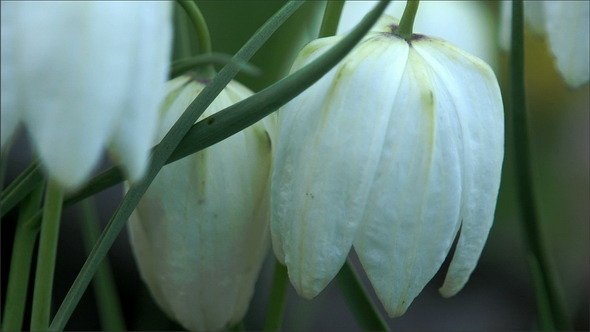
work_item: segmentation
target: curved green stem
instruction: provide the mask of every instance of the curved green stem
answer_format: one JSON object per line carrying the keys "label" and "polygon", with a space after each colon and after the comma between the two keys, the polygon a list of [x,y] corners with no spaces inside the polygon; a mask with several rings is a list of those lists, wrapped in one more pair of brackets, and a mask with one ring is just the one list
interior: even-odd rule
{"label": "curved green stem", "polygon": [[418,8],[419,4],[419,0],[411,0],[407,2],[406,7],[403,14],[402,18],[398,27],[393,33],[402,38],[406,40],[410,40],[413,34],[413,27],[415,18]]}
{"label": "curved green stem", "polygon": [[50,317],[52,293],[59,229],[61,215],[63,194],[60,186],[54,182],[50,181],[47,187],[45,198],[43,219],[41,226],[41,230],[35,275],[35,284],[34,289],[31,319],[31,331],[44,331],[48,328]]}
{"label": "curved green stem", "polygon": [[211,54],[200,55],[192,57],[179,59],[173,62],[171,66],[170,79],[177,77],[184,73],[193,69],[198,66],[210,64],[220,64],[224,65],[232,63],[240,67],[240,70],[245,73],[251,75],[259,75],[263,72],[258,67],[246,62],[234,62],[233,56],[223,53],[209,53]]}
{"label": "curved green stem", "polygon": [[321,38],[335,35],[337,31],[338,26],[341,15],[345,2],[344,0],[334,0],[327,2],[326,7],[322,21],[322,23],[319,34],[319,38]]}
{"label": "curved green stem", "polygon": [[43,194],[43,185],[38,185],[24,201],[20,210],[15,232],[11,258],[3,316],[2,327],[2,331],[18,331],[22,330],[22,326],[28,290],[29,278],[33,252],[39,230],[39,224],[31,225],[28,221],[36,212],[40,205]]}
{"label": "curved green stem", "polygon": [[570,330],[569,322],[562,303],[562,299],[558,285],[553,276],[550,261],[545,247],[542,241],[542,234],[535,204],[530,157],[529,140],[526,113],[526,96],[524,76],[524,17],[523,0],[514,0],[512,10],[512,34],[510,60],[510,89],[514,147],[515,151],[516,172],[518,180],[518,191],[520,202],[525,239],[530,255],[530,261],[535,287],[541,328],[545,330],[553,330],[557,328],[561,330]]}
{"label": "curved green stem", "polygon": [[173,17],[174,27],[174,37],[172,55],[172,60],[177,60],[175,59],[190,57],[198,52],[198,47],[196,44],[196,38],[193,38],[192,29],[190,20],[186,14],[186,11],[179,5],[174,7],[174,13]]}
{"label": "curved green stem", "polygon": [[275,260],[275,270],[274,272],[269,301],[267,305],[267,315],[264,327],[264,331],[279,331],[281,328],[283,317],[285,303],[285,299],[287,294],[288,278],[287,268],[279,262]]}
{"label": "curved green stem", "polygon": [[211,39],[208,27],[204,18],[201,12],[197,6],[195,2],[191,1],[183,0],[178,0],[177,2],[185,11],[187,15],[190,19],[196,31],[198,38],[199,53],[203,55],[208,54],[212,52]]}

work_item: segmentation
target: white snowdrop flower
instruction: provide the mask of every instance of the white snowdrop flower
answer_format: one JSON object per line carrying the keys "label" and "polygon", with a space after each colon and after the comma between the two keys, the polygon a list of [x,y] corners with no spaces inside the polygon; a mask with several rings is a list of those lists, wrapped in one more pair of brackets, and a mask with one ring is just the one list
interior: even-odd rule
{"label": "white snowdrop flower", "polygon": [[[557,68],[567,84],[574,89],[590,82],[590,2],[586,1],[524,1],[524,13],[525,21],[534,33],[542,37],[546,37]],[[511,2],[502,2],[502,21],[500,33],[500,44],[503,49],[508,50],[510,43],[510,36]]]}
{"label": "white snowdrop flower", "polygon": [[[9,138],[17,122],[22,121],[28,130],[35,148],[49,176],[67,188],[74,188],[83,183],[97,164],[104,149],[108,145],[112,154],[127,172],[131,180],[140,180],[146,168],[156,128],[157,113],[164,90],[168,70],[171,45],[171,2],[39,2],[17,1],[2,3],[2,145]],[[8,130],[4,132],[6,118]]]}
{"label": "white snowdrop flower", "polygon": [[[228,328],[240,321],[247,310],[261,266],[270,246],[269,224],[269,187],[271,160],[271,144],[268,132],[273,129],[273,116],[267,118],[215,145],[164,167],[156,177],[130,219],[129,226],[132,247],[142,276],[159,306],[173,319],[189,330],[207,331]],[[159,134],[161,139],[205,86],[204,81],[185,74],[169,82],[167,96],[162,107]],[[250,96],[253,92],[233,80],[219,95],[201,117],[206,117]]]}
{"label": "white snowdrop flower", "polygon": [[[497,46],[495,42],[496,35],[493,15],[488,11],[484,2],[480,1],[461,1],[421,1],[420,6],[420,14],[416,16],[414,26],[415,30],[427,35],[441,38],[453,43],[462,49],[486,61],[492,68],[496,68],[497,58]],[[338,29],[339,34],[348,32],[374,7],[377,1],[346,1],[342,13]],[[400,17],[408,1],[393,1],[386,10],[386,14],[396,17]]]}
{"label": "white snowdrop flower", "polygon": [[[464,286],[477,263],[492,224],[500,180],[504,149],[503,103],[496,77],[487,63],[438,38],[415,34],[408,42],[391,32],[397,28],[397,21],[385,15],[374,28],[344,60],[315,84],[281,109],[279,116],[271,194],[271,234],[276,255],[288,268],[290,280],[300,295],[309,299],[318,294],[339,271],[353,245],[370,280],[390,316],[400,316],[440,267],[448,253],[460,228],[459,241],[440,293],[451,297]],[[300,53],[293,69],[297,70],[322,54],[342,38],[338,36],[317,40],[307,45]]]}

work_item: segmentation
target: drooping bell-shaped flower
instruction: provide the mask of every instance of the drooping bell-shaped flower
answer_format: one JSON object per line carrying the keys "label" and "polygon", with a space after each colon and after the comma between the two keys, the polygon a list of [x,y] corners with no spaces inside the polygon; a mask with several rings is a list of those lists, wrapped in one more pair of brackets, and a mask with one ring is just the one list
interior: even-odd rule
{"label": "drooping bell-shaped flower", "polygon": [[[172,318],[189,330],[207,331],[228,328],[240,321],[248,307],[261,266],[270,246],[269,224],[269,189],[271,158],[271,145],[269,133],[274,125],[274,118],[269,117],[213,146],[164,167],[156,177],[130,219],[129,227],[132,247],[142,276],[159,306]],[[205,86],[204,81],[191,76],[181,76],[169,82],[167,96],[161,111],[159,138],[163,137],[188,106]],[[219,95],[201,117],[206,117],[251,95],[251,91],[233,80]]]}
{"label": "drooping bell-shaped flower", "polygon": [[[557,68],[567,84],[573,88],[579,87],[590,81],[590,2],[586,1],[524,1],[524,13],[525,21],[535,34],[546,37]],[[510,39],[511,2],[502,2],[502,21],[500,33],[500,44],[505,50],[509,49]]]}
{"label": "drooping bell-shaped flower", "polygon": [[[343,61],[315,84],[280,110],[271,195],[271,231],[274,249],[279,260],[287,265],[291,282],[302,297],[313,298],[337,274],[353,245],[368,276],[390,316],[400,316],[443,263],[459,230],[459,240],[441,292],[445,296],[452,296],[464,286],[477,263],[493,220],[500,179],[504,147],[503,105],[499,87],[493,72],[486,63],[443,40],[416,34],[406,40],[392,33],[397,27],[397,21],[385,15]],[[293,71],[321,55],[342,37],[317,39],[300,52]]]}
{"label": "drooping bell-shaped flower", "polygon": [[124,168],[132,180],[138,180],[144,173],[155,133],[158,108],[162,98],[167,77],[171,44],[171,3],[134,1],[126,2],[42,2],[17,1],[2,3],[2,146],[9,137],[19,121],[24,123],[43,165],[51,178],[68,188],[76,187],[84,181],[99,161],[104,149],[108,145],[113,156]]}

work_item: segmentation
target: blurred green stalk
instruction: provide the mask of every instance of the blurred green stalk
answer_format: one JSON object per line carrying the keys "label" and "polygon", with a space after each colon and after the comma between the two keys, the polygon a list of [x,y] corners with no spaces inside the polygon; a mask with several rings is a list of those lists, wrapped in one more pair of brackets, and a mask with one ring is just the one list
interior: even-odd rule
{"label": "blurred green stalk", "polygon": [[264,331],[278,331],[281,329],[288,283],[288,275],[287,268],[275,259],[275,267],[269,301],[267,305],[267,314],[264,327]]}
{"label": "blurred green stalk", "polygon": [[[105,258],[97,270],[92,283],[97,304],[101,326],[104,331],[126,331],[125,321],[117,291],[116,285],[110,264],[108,258]],[[83,221],[81,227],[86,253],[90,253],[100,234],[99,220],[97,214],[93,198],[89,198],[81,202],[81,207],[83,215]]]}
{"label": "blurred green stalk", "polygon": [[524,17],[523,0],[513,0],[512,5],[512,28],[510,62],[510,90],[516,170],[518,182],[518,190],[524,230],[525,242],[529,251],[529,258],[537,301],[540,328],[547,331],[552,330],[571,330],[563,305],[558,285],[553,275],[546,248],[543,244],[542,234],[535,204],[530,157],[529,140],[526,113],[526,96],[524,76]]}
{"label": "blurred green stalk", "polygon": [[32,224],[27,222],[37,211],[41,202],[44,187],[41,183],[23,202],[20,210],[15,232],[11,258],[3,316],[2,331],[18,331],[22,330],[23,321],[28,290],[29,278],[33,252],[36,240],[39,230],[39,224]]}
{"label": "blurred green stalk", "polygon": [[347,302],[359,325],[367,331],[390,331],[389,327],[369,295],[367,290],[355,270],[351,261],[347,260],[337,277],[340,287]]}
{"label": "blurred green stalk", "polygon": [[344,0],[335,0],[327,2],[318,38],[333,36],[336,34],[339,22],[341,15],[345,2]]}
{"label": "blurred green stalk", "polygon": [[59,230],[62,207],[63,194],[62,189],[59,184],[49,181],[46,191],[40,237],[35,275],[35,280],[31,319],[31,331],[44,331],[48,329],[50,316],[53,285]]}

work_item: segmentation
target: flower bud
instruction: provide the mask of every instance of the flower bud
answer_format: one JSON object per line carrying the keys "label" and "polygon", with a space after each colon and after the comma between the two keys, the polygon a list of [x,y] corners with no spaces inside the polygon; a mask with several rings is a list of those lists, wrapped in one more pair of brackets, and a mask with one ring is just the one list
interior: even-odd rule
{"label": "flower bud", "polygon": [[[271,118],[267,118],[217,144],[166,166],[158,174],[138,205],[129,222],[132,247],[142,276],[159,306],[172,318],[189,330],[217,330],[229,327],[240,321],[248,307],[260,269],[270,244],[268,225],[269,215],[268,196],[271,160],[271,144],[268,132],[273,124]],[[161,110],[159,140],[163,137],[188,106],[203,89],[207,81],[186,75],[169,81],[167,97]],[[250,96],[252,91],[232,80],[203,114],[202,119]]]}
{"label": "flower bud", "polygon": [[[339,271],[353,245],[370,280],[390,316],[400,316],[440,267],[460,229],[458,244],[441,292],[445,296],[454,295],[463,287],[477,262],[492,223],[499,186],[504,149],[503,105],[499,87],[493,72],[486,63],[443,40],[416,34],[407,41],[392,33],[397,27],[397,21],[385,15],[347,57],[315,84],[289,103],[279,112],[278,127],[271,195],[271,231],[274,249],[279,260],[287,265],[291,282],[300,295],[312,299]],[[301,51],[294,65],[296,70],[321,55],[341,38],[337,36],[313,41]]]}

